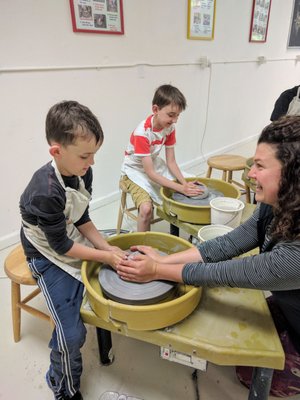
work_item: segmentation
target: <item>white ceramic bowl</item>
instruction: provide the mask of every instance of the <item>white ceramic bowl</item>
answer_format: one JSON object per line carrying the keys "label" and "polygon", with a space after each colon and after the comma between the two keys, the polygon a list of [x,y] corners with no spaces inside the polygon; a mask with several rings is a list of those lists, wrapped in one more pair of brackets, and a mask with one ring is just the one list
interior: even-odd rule
{"label": "white ceramic bowl", "polygon": [[219,236],[221,236],[233,230],[233,228],[228,226],[217,224],[213,224],[215,225],[208,225],[203,227],[199,229],[198,233],[198,237],[201,242],[205,242],[205,241],[213,239]]}

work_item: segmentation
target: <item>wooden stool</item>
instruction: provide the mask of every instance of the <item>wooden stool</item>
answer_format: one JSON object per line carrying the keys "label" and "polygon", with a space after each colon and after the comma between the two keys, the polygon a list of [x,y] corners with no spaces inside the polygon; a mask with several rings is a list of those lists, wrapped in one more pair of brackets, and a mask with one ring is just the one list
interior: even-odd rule
{"label": "wooden stool", "polygon": [[21,309],[37,317],[49,321],[53,327],[53,322],[50,316],[39,310],[26,304],[40,293],[40,288],[36,289],[23,299],[21,299],[21,285],[29,285],[36,286],[37,282],[33,277],[26,261],[25,255],[22,246],[18,245],[6,258],[4,264],[4,269],[6,274],[11,280],[11,294],[12,316],[14,340],[16,342],[20,341],[21,315]]}
{"label": "wooden stool", "polygon": [[[138,217],[137,215],[138,211],[134,204],[134,206],[130,207],[127,206],[127,194],[131,195],[130,194],[122,181],[121,182],[120,180],[119,187],[121,191],[121,197],[119,211],[118,215],[117,228],[116,233],[119,234],[121,229],[124,215],[125,214],[130,218],[135,221],[137,221]],[[153,218],[150,223],[151,225],[157,222],[162,221],[162,218]]]}
{"label": "wooden stool", "polygon": [[[250,203],[251,201],[251,190],[254,194],[256,191],[256,182],[255,180],[248,177],[248,174],[253,164],[253,157],[246,159],[245,169],[242,175],[242,179],[245,183],[246,195],[246,201]],[[254,201],[255,203],[255,198]]]}
{"label": "wooden stool", "polygon": [[[207,160],[208,168],[206,176],[207,178],[211,178],[212,170],[215,169],[223,171],[222,176],[222,180],[223,180],[229,183],[234,184],[239,187],[246,191],[246,198],[247,196],[246,186],[238,182],[233,179],[233,171],[244,171],[246,164],[246,158],[241,156],[228,154],[220,155],[211,157]],[[247,202],[250,202],[250,197],[249,199],[245,198]]]}

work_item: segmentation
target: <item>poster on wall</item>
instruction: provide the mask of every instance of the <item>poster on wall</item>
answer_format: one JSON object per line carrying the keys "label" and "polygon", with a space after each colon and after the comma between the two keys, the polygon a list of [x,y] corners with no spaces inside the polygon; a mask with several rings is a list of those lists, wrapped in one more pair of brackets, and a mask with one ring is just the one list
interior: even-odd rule
{"label": "poster on wall", "polygon": [[73,32],[80,32],[95,33],[106,34],[124,34],[123,9],[122,0],[70,0],[70,4]]}
{"label": "poster on wall", "polygon": [[249,42],[266,42],[268,29],[269,20],[271,5],[271,0],[253,0],[252,13],[250,29]]}
{"label": "poster on wall", "polygon": [[188,39],[208,40],[212,40],[214,36],[215,15],[216,7],[216,0],[188,0],[188,30],[187,35]]}
{"label": "poster on wall", "polygon": [[289,36],[288,41],[288,48],[295,48],[300,47],[300,0],[294,0],[291,19]]}

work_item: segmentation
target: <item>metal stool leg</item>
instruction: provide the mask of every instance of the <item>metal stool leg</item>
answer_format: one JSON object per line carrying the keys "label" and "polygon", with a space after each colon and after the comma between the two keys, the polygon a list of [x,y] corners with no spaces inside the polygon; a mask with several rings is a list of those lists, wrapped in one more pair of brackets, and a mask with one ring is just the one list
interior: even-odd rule
{"label": "metal stool leg", "polygon": [[269,395],[272,380],[273,374],[273,369],[257,367],[253,369],[252,381],[248,398],[248,400],[267,400]]}
{"label": "metal stool leg", "polygon": [[114,358],[112,346],[111,332],[107,330],[100,328],[97,327],[96,329],[98,344],[100,360],[101,364],[105,365],[109,365],[113,362]]}
{"label": "metal stool leg", "polygon": [[176,226],[172,224],[170,224],[170,234],[175,236],[179,237],[179,228]]}

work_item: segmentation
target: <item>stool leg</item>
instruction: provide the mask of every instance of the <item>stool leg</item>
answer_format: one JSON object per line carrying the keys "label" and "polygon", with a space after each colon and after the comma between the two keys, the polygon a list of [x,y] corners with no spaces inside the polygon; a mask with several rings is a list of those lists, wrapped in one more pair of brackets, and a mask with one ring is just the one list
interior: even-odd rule
{"label": "stool leg", "polygon": [[206,174],[206,178],[210,178],[212,173],[212,167],[209,166]]}
{"label": "stool leg", "polygon": [[233,176],[232,178],[233,172],[232,171],[228,171],[228,177],[227,181],[230,183],[232,183],[232,182]]}
{"label": "stool leg", "polygon": [[21,317],[21,311],[19,305],[21,297],[20,289],[20,285],[12,281],[11,282],[11,292],[12,312],[13,332],[15,342],[19,342],[20,340]]}
{"label": "stool leg", "polygon": [[124,212],[126,205],[126,195],[128,195],[124,192],[122,192],[121,198],[119,211],[117,225],[117,234],[120,234],[120,230],[121,230],[124,213]]}
{"label": "stool leg", "polygon": [[222,176],[222,180],[226,182],[228,178],[227,177],[227,171],[225,170],[223,170]]}
{"label": "stool leg", "polygon": [[251,203],[251,201],[250,188],[247,186],[245,186],[246,197],[246,201],[247,203]]}

